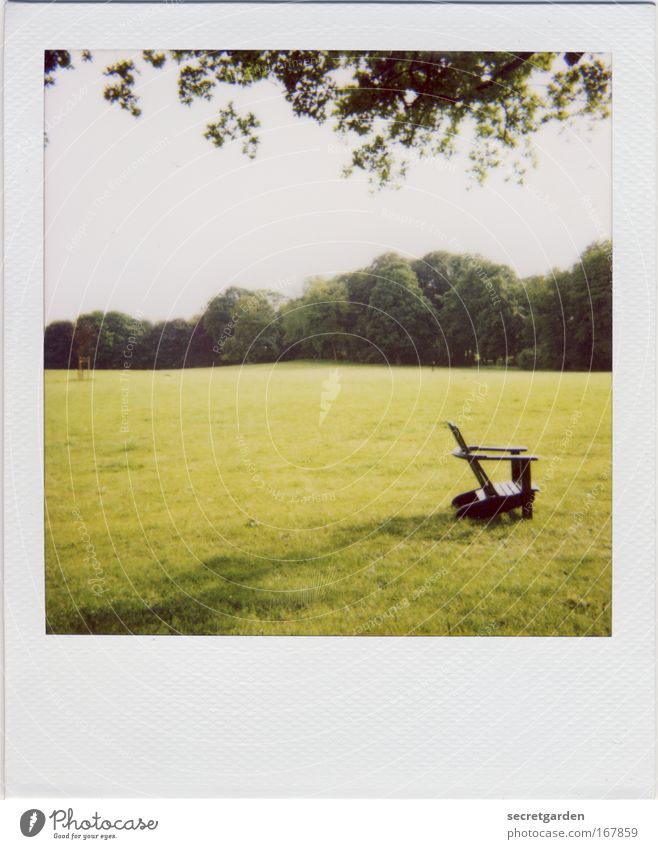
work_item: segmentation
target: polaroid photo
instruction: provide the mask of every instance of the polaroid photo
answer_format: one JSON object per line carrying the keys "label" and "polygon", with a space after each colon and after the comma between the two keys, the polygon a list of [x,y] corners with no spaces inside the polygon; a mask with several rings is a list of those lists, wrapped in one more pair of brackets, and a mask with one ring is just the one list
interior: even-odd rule
{"label": "polaroid photo", "polygon": [[5,439],[5,791],[8,796],[319,796],[633,798],[654,796],[655,686],[655,50],[653,5],[455,4],[11,4],[7,6],[5,45]]}

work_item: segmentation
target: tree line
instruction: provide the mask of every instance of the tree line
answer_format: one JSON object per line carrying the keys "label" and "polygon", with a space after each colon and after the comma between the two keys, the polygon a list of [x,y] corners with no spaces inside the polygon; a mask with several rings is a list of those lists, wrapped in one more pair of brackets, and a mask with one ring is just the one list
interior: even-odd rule
{"label": "tree line", "polygon": [[248,290],[233,285],[210,300],[202,314],[190,319],[152,322],[118,312],[97,311],[80,315],[75,322],[54,321],[45,328],[45,368],[55,369],[77,368],[79,356],[88,356],[96,369],[173,369],[303,359],[441,366],[514,365],[524,369],[576,370],[610,370],[612,366],[612,287],[610,242],[599,242],[589,247],[572,268],[520,280],[511,268],[474,255],[436,251],[414,261],[389,252],[379,256],[366,268],[328,278],[307,279],[301,296],[292,299],[270,290]]}

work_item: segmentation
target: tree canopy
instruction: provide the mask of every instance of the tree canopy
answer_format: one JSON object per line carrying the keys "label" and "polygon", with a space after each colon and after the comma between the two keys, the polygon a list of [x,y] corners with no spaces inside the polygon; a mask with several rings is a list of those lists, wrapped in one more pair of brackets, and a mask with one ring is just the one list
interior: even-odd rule
{"label": "tree canopy", "polygon": [[[109,65],[103,72],[108,79],[103,97],[138,118],[143,108],[136,86],[141,67],[164,68],[172,63],[177,69],[177,97],[182,104],[219,100],[219,109],[205,127],[204,136],[219,149],[230,141],[239,141],[245,155],[254,158],[258,149],[260,120],[252,111],[241,114],[227,94],[230,87],[248,88],[268,79],[280,87],[295,116],[330,124],[338,132],[356,139],[347,173],[360,168],[378,185],[385,185],[405,175],[410,159],[417,157],[449,156],[457,150],[460,139],[466,142],[473,175],[482,181],[489,170],[501,164],[505,154],[512,154],[512,169],[521,180],[528,158],[532,159],[531,135],[548,122],[567,122],[579,115],[596,119],[610,115],[611,68],[601,55],[577,52],[500,52],[173,50],[144,50],[138,58],[127,58]],[[58,74],[74,67],[72,54],[65,50],[45,51],[45,86],[54,85]],[[93,61],[90,51],[80,51],[81,61]]]}
{"label": "tree canopy", "polygon": [[311,278],[299,297],[286,300],[274,292],[230,287],[210,300],[201,316],[153,323],[117,312],[94,312],[79,316],[76,322],[55,321],[45,329],[45,368],[77,368],[77,356],[91,356],[95,369],[164,369],[302,359],[445,366],[515,365],[525,369],[610,370],[612,366],[612,287],[610,242],[591,245],[572,268],[521,281],[510,268],[478,256],[435,251],[414,262],[391,252],[377,257],[368,267],[329,278]]}

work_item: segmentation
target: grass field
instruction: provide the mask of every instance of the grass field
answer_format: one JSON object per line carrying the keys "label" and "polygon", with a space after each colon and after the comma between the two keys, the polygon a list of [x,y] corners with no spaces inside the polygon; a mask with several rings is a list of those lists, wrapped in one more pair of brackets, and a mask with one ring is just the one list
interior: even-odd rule
{"label": "grass field", "polygon": [[[96,372],[92,381],[79,381],[74,373],[45,373],[46,585],[47,630],[53,633],[395,635],[609,635],[611,630],[611,375],[597,374],[369,367],[318,362],[162,372]],[[466,464],[450,456],[453,440],[443,421],[456,420],[469,442],[526,444],[542,458],[533,471],[540,488],[533,522],[508,516],[485,523],[454,519],[450,498],[476,485]],[[491,472],[509,478],[507,465]]]}

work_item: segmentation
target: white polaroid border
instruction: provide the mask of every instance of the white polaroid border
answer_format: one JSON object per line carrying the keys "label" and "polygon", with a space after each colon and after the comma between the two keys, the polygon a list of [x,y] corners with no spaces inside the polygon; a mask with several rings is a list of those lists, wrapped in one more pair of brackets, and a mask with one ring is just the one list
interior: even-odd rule
{"label": "white polaroid border", "polygon": [[[654,7],[649,5],[214,5],[57,5],[9,4],[6,11],[5,101],[6,285],[5,574],[6,786],[7,796],[320,796],[620,798],[654,796],[655,688],[654,524],[655,520],[655,198]],[[398,48],[462,50],[588,50],[612,53],[614,73],[614,406],[613,635],[609,638],[450,638],[47,636],[44,630],[42,364],[43,302],[43,49],[56,47],[77,48],[212,47]]]}

